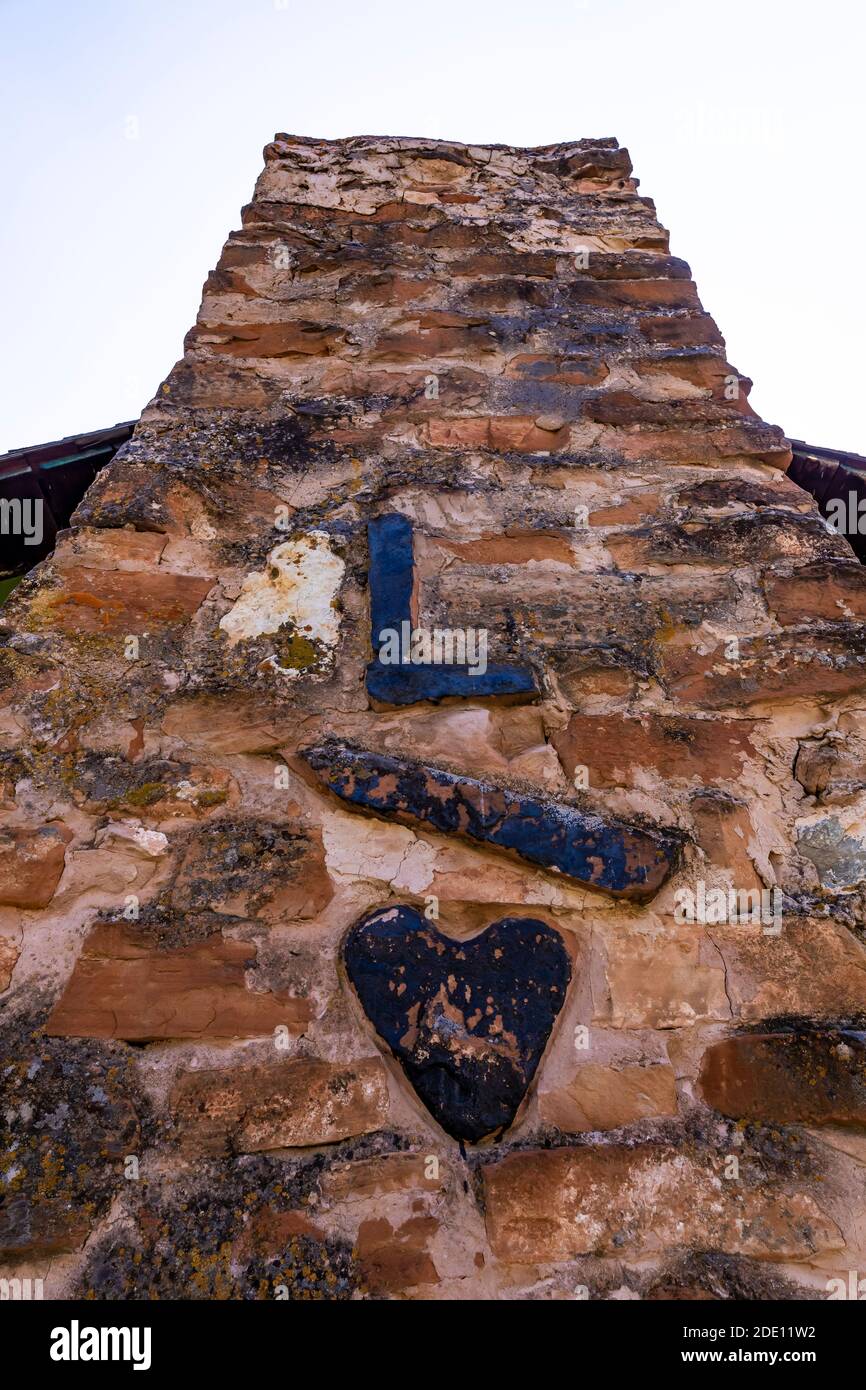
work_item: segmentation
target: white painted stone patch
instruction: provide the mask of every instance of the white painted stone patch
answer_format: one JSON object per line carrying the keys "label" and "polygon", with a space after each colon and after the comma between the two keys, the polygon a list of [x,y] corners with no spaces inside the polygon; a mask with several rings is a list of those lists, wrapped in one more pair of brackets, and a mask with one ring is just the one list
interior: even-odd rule
{"label": "white painted stone patch", "polygon": [[333,605],[345,573],[345,562],[334,551],[327,533],[315,531],[302,538],[283,542],[270,552],[265,570],[248,575],[244,581],[240,594],[230,611],[220,620],[220,628],[228,634],[230,647],[245,639],[276,632],[285,623],[292,622],[304,637],[317,641],[330,651],[337,645],[341,617]]}

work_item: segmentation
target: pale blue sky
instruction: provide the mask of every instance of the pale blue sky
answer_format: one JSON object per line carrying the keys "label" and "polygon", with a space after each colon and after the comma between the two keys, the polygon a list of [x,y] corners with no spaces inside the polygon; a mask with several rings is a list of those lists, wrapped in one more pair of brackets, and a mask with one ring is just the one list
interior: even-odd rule
{"label": "pale blue sky", "polygon": [[302,3],[292,0],[0,0],[0,81],[3,303],[1,451],[136,417],[177,357],[197,311],[202,283],[260,172],[262,148],[277,130],[332,137],[362,133],[416,135],[528,145],[610,134],[629,147],[641,184],[672,231],[672,249],[691,263],[704,304],[719,322],[736,369],[753,378],[755,408],[790,435],[866,454],[866,420],[861,418],[864,364],[863,7],[857,0],[711,0],[369,0]]}

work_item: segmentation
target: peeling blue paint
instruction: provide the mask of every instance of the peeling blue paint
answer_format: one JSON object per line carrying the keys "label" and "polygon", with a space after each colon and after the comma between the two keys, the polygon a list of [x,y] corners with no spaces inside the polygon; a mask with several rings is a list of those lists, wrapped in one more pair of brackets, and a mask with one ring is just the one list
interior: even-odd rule
{"label": "peeling blue paint", "polygon": [[325,785],[346,803],[382,816],[506,849],[532,865],[559,872],[575,881],[616,895],[643,900],[652,896],[673,871],[679,857],[679,840],[667,831],[643,829],[608,817],[587,814],[567,803],[539,796],[526,796],[496,783],[482,782],[433,767],[360,750],[335,741],[299,751],[301,756]]}
{"label": "peeling blue paint", "polygon": [[450,698],[491,698],[514,702],[531,701],[540,695],[533,668],[523,663],[491,663],[480,674],[463,663],[446,665],[437,663],[387,664],[381,660],[384,632],[399,632],[403,623],[413,624],[412,600],[414,581],[413,530],[409,519],[400,513],[388,513],[368,523],[371,643],[375,656],[366,669],[366,688],[371,700],[381,705],[400,706],[426,701],[435,702]]}
{"label": "peeling blue paint", "polygon": [[347,972],[370,1021],[399,1062],[420,1098],[445,1130],[458,1139],[474,1142],[497,1135],[511,1124],[536,1071],[556,1019],[564,1003],[572,966],[560,935],[544,922],[527,918],[502,918],[472,940],[454,940],[441,933],[410,906],[385,906],[367,915],[350,930],[342,950]]}

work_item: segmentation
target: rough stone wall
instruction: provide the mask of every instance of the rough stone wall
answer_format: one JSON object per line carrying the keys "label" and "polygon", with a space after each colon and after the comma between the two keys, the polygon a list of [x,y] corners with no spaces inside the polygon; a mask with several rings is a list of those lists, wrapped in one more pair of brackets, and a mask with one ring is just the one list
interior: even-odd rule
{"label": "rough stone wall", "polygon": [[[721,338],[615,140],[588,140],[529,150],[371,137],[328,142],[276,136],[252,201],[210,277],[185,352],[56,547],[3,611],[0,653],[0,979],[2,1007],[2,1275],[44,1277],[51,1295],[334,1298],[827,1297],[829,1281],[866,1266],[864,1033],[866,974],[860,883],[866,867],[866,585],[863,571],[784,472],[791,455],[780,432],[756,418]],[[461,670],[445,699],[428,666],[379,699],[369,597],[387,606],[401,584],[413,623],[489,634],[488,684]],[[409,570],[383,545],[373,574],[370,522],[395,515],[412,524]],[[761,920],[738,919],[728,891],[763,893]],[[476,1128],[461,1135],[452,1082]]]}

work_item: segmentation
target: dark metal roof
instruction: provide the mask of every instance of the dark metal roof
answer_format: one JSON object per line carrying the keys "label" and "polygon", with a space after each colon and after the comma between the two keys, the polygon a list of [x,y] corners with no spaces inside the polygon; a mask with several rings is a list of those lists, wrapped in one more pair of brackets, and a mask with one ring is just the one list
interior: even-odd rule
{"label": "dark metal roof", "polygon": [[7,525],[0,534],[0,577],[25,573],[54,549],[57,533],[68,525],[70,517],[100,470],[108,464],[123,444],[131,437],[135,422],[126,422],[106,429],[70,436],[62,440],[14,450],[0,456],[0,500],[31,508],[38,503],[41,523],[41,537],[38,544],[31,543]]}
{"label": "dark metal roof", "polygon": [[[813,496],[823,517],[843,515],[845,520],[844,536],[861,563],[866,563],[866,458],[849,452],[810,445],[803,441],[789,440],[793,453],[793,459],[787,473],[788,477]],[[861,518],[864,530],[860,531]]]}
{"label": "dark metal roof", "polygon": [[817,461],[834,462],[858,471],[866,471],[866,457],[847,451],[812,445],[800,440],[788,439],[795,456],[812,459]]}
{"label": "dark metal roof", "polygon": [[66,437],[58,441],[16,449],[0,455],[0,477],[12,476],[27,469],[61,465],[66,462],[80,459],[93,453],[109,448],[115,451],[131,437],[136,421],[121,423],[105,429]]}

